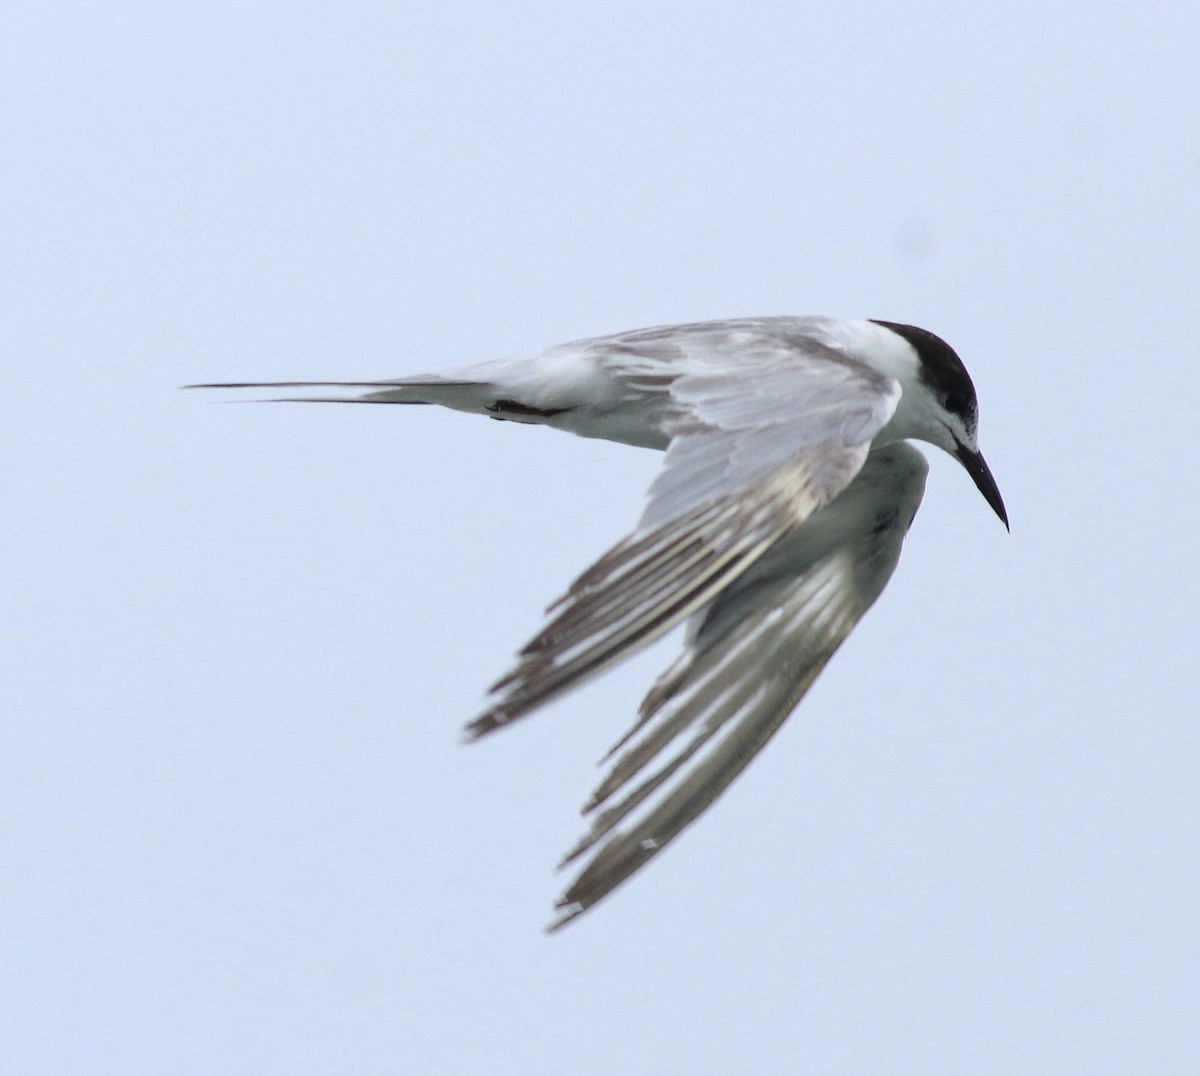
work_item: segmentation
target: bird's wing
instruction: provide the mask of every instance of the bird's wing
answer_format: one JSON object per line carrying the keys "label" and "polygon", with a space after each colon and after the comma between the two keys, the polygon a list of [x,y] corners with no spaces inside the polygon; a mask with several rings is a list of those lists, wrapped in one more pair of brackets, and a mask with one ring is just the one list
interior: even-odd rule
{"label": "bird's wing", "polygon": [[682,655],[659,679],[642,703],[636,724],[608,755],[616,759],[583,810],[593,820],[589,831],[564,859],[563,866],[585,855],[591,859],[557,904],[561,916],[549,928],[556,929],[597,903],[656,854],[725,790],[788,717],[832,655],[884,588],[897,563],[903,538],[921,501],[927,468],[923,455],[900,442],[872,452],[850,487],[802,528],[784,537],[773,549],[692,618]]}
{"label": "bird's wing", "polygon": [[899,384],[805,335],[735,329],[722,323],[661,331],[670,336],[639,342],[634,335],[603,342],[627,379],[659,378],[671,397],[670,443],[637,529],[583,573],[550,609],[552,620],[520,653],[515,669],[491,688],[497,699],[484,714],[466,727],[467,736],[478,737],[514,720],[653,641],[712,600],[774,544],[846,488],[866,459],[872,438],[892,415],[900,396]]}
{"label": "bird's wing", "polygon": [[710,500],[743,491],[802,456],[808,457],[813,487],[835,492],[844,488],[863,461],[847,450],[867,445],[893,413],[900,396],[899,384],[832,346],[822,318],[748,318],[642,330],[590,342],[594,361],[631,388],[656,385],[669,393],[672,406],[665,422],[670,440],[663,468],[652,486],[637,532],[652,529]]}

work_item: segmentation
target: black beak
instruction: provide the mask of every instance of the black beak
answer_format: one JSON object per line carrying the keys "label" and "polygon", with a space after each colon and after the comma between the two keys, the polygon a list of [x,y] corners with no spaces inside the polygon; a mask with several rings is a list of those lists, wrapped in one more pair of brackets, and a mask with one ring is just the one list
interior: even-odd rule
{"label": "black beak", "polygon": [[967,448],[961,444],[956,444],[956,455],[973,480],[985,499],[1008,529],[1010,529],[1006,512],[999,489],[981,453]]}

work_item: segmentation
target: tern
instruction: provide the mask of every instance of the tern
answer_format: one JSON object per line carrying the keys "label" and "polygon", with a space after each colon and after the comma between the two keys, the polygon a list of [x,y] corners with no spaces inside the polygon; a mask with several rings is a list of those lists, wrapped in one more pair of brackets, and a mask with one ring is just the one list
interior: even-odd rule
{"label": "tern", "polygon": [[830,658],[887,585],[922,497],[929,465],[908,440],[927,441],[956,457],[1007,528],[1007,510],[977,443],[978,409],[974,386],[956,351],[930,331],[897,322],[813,316],[732,319],[643,329],[563,344],[537,353],[392,380],[206,384],[193,388],[342,390],[343,395],[282,396],[289,401],[428,404],[654,449],[666,453],[634,531],[588,568],[548,610],[544,628],[520,651],[514,669],[490,688],[491,706],[464,730],[472,741],[507,726],[687,622],[681,653],[647,693],[632,727],[604,758],[609,770],[581,810],[591,826],[559,866],[582,862],[582,869],[557,902],[554,931],[601,901],[664,848],[730,785],[794,710]]}

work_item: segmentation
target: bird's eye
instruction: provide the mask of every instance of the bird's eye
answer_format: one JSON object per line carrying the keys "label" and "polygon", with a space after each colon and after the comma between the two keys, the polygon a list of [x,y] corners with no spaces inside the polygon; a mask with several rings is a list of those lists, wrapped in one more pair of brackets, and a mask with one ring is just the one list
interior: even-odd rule
{"label": "bird's eye", "polygon": [[943,405],[947,411],[953,414],[962,415],[966,412],[968,405],[968,400],[965,394],[957,391],[952,391],[944,397]]}

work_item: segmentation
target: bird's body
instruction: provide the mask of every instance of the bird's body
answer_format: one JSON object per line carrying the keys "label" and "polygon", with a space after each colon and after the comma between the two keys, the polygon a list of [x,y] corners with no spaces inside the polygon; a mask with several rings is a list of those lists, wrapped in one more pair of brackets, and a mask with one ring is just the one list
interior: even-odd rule
{"label": "bird's body", "polygon": [[887,583],[923,493],[927,464],[906,439],[927,440],[959,458],[996,512],[1007,522],[1000,496],[976,446],[977,407],[971,381],[953,349],[927,331],[895,323],[820,317],[781,317],[727,320],[640,330],[562,345],[539,353],[391,381],[225,385],[220,387],[359,388],[361,395],[302,399],[442,406],[665,451],[665,462],[634,532],[583,574],[550,610],[551,621],[521,652],[515,669],[493,687],[494,704],[467,728],[472,739],[508,724],[687,621],[683,653],[650,690],[633,729],[610,753],[612,768],[586,806],[593,826],[565,861],[589,854],[588,864],[560,901],[560,926],[596,903],[655,854],[724,790],[792,711],[819,672]]}

